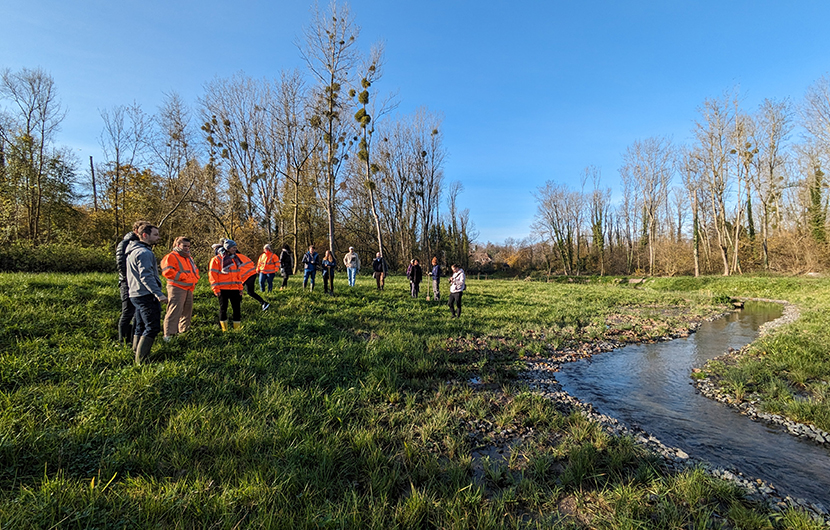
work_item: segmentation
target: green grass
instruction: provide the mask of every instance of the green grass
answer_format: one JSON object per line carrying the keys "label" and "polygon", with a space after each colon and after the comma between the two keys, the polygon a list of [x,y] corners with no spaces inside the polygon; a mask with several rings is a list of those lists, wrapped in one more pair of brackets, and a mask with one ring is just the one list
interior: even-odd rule
{"label": "green grass", "polygon": [[[335,297],[292,289],[265,295],[273,307],[265,314],[248,297],[243,300],[243,330],[223,334],[215,324],[216,302],[204,283],[196,290],[193,329],[169,344],[157,343],[150,364],[136,368],[131,351],[114,345],[119,305],[114,275],[0,274],[0,528],[501,528],[644,528],[705,527],[784,528],[789,521],[812,528],[796,511],[777,518],[744,500],[737,490],[696,470],[673,476],[627,438],[611,438],[595,424],[525,391],[514,379],[526,356],[594,339],[642,340],[674,333],[691,320],[723,309],[714,301],[773,282],[774,296],[805,300],[827,284],[785,280],[671,280],[636,289],[623,284],[561,284],[514,281],[469,281],[462,318],[452,320],[445,305],[410,299],[404,278],[391,277],[383,294],[373,290],[371,278],[362,277],[354,290],[340,276]],[[804,365],[802,378],[820,393],[812,368]],[[482,383],[474,389],[466,382],[474,377]]]}

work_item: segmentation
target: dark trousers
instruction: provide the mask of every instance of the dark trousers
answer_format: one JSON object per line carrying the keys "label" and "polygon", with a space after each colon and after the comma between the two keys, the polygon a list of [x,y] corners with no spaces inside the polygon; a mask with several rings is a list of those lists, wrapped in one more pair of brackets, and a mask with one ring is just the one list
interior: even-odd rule
{"label": "dark trousers", "polygon": [[130,344],[132,340],[133,332],[133,325],[132,321],[135,314],[135,308],[130,299],[129,294],[129,288],[127,282],[125,281],[119,284],[122,307],[118,325],[119,331],[119,342]]}
{"label": "dark trousers", "polygon": [[287,284],[289,276],[288,274],[284,274],[286,275],[282,275],[282,282],[281,287],[284,288],[288,285]]}
{"label": "dark trousers", "polygon": [[[448,305],[454,317],[461,315],[462,297],[463,291],[459,291],[461,292],[449,293]],[[457,313],[455,307],[457,304]]]}
{"label": "dark trousers", "polygon": [[329,289],[332,293],[334,292],[333,285],[334,274],[324,274],[323,277],[324,288],[324,292],[329,292]]}
{"label": "dark trousers", "polygon": [[419,288],[420,282],[416,282],[412,281],[410,282],[411,290],[411,296],[416,299],[419,295]]}
{"label": "dark trousers", "polygon": [[150,294],[138,297],[131,297],[130,300],[135,307],[135,326],[134,335],[154,338],[161,332],[161,304],[155,295]]}
{"label": "dark trousers", "polygon": [[266,304],[265,300],[256,293],[255,290],[256,275],[254,274],[247,279],[244,283],[244,287],[246,292],[261,305]]}
{"label": "dark trousers", "polygon": [[228,320],[227,310],[228,308],[228,302],[230,302],[232,310],[232,320],[236,322],[241,322],[241,304],[242,292],[237,290],[220,290],[218,297],[219,301],[219,319],[221,323]]}

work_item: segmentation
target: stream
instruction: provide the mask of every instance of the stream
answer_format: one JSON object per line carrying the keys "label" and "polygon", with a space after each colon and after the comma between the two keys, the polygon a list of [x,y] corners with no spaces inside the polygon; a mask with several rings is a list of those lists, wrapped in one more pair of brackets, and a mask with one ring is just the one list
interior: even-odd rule
{"label": "stream", "polygon": [[687,338],[649,344],[636,344],[571,363],[562,364],[556,378],[566,392],[583,402],[590,402],[600,412],[631,426],[638,426],[656,437],[664,444],[679,448],[691,455],[725,468],[734,468],[746,475],[762,479],[774,485],[779,493],[826,505],[830,502],[830,451],[812,442],[790,435],[782,428],[753,421],[727,406],[701,396],[691,383],[690,374],[693,367],[702,367],[707,360],[720,356],[730,349],[738,349],[758,338],[759,325],[780,317],[782,310],[778,304],[748,303],[743,310],[701,325],[698,330]]}

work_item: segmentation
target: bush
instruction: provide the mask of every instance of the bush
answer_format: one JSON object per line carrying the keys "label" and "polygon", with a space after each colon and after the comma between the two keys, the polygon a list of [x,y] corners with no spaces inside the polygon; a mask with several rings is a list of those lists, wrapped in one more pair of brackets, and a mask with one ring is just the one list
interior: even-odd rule
{"label": "bush", "polygon": [[51,244],[36,246],[20,243],[14,243],[5,248],[0,253],[0,272],[61,272],[70,273],[93,272],[116,272],[114,253],[114,247],[105,246],[84,248],[69,244]]}

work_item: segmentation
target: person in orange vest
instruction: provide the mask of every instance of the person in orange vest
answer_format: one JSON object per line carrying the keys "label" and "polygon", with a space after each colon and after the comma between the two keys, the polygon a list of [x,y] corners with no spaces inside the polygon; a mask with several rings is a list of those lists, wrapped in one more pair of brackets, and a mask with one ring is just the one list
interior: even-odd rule
{"label": "person in orange vest", "polygon": [[161,272],[167,281],[167,292],[168,304],[164,322],[164,340],[168,341],[174,336],[190,329],[193,304],[193,292],[200,277],[199,270],[190,254],[191,240],[185,237],[176,237],[172,251],[163,257],[161,263]]}
{"label": "person in orange vest", "polygon": [[266,301],[255,292],[256,271],[256,267],[252,260],[243,254],[239,253],[237,248],[236,255],[238,256],[242,263],[240,267],[240,276],[245,291],[260,304],[262,311],[266,310],[271,306]]}
{"label": "person in orange vest", "polygon": [[263,254],[259,257],[256,270],[259,274],[260,291],[265,292],[265,286],[267,282],[269,294],[273,288],[273,280],[280,267],[280,261],[278,256],[272,252],[271,244],[266,244],[263,248]]}
{"label": "person in orange vest", "polygon": [[233,240],[226,240],[223,244],[216,246],[216,255],[212,258],[209,268],[209,278],[211,289],[218,298],[219,304],[219,317],[220,325],[223,331],[228,331],[229,327],[228,318],[228,304],[230,303],[232,310],[232,321],[234,329],[241,329],[241,301],[243,286],[240,271],[243,261],[236,255],[237,245]]}

